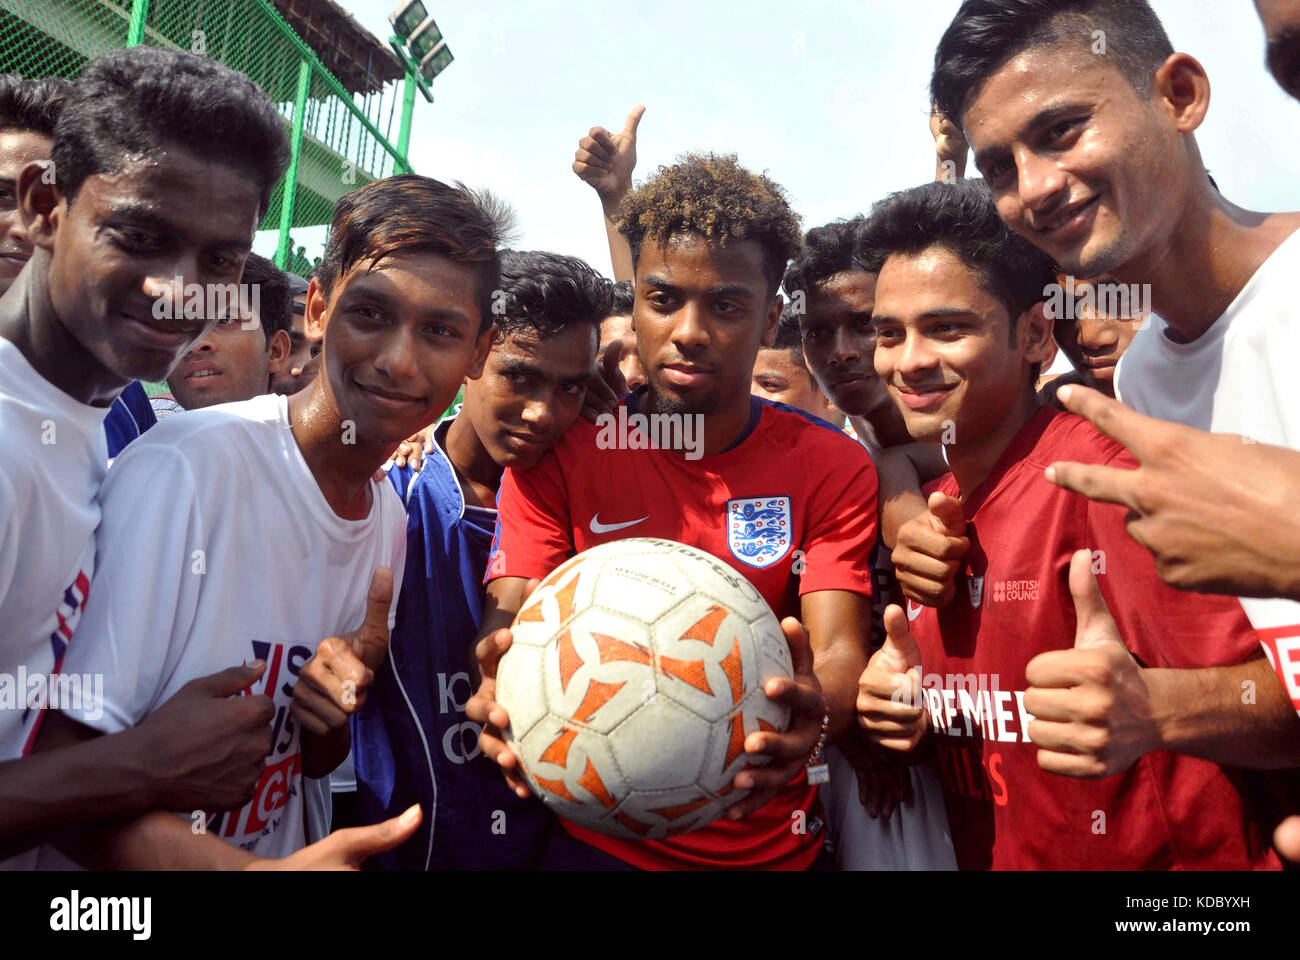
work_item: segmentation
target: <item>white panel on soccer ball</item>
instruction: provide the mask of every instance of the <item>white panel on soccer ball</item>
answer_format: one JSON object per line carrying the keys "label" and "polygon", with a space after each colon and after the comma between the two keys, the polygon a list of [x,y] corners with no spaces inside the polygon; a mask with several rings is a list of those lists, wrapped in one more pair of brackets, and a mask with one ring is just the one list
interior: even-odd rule
{"label": "white panel on soccer ball", "polygon": [[793,665],[788,643],[778,623],[771,617],[761,619],[751,624],[759,663],[759,675],[758,682],[760,686],[772,677],[793,678]]}
{"label": "white panel on soccer ball", "polygon": [[609,832],[608,821],[613,810],[627,796],[626,784],[603,736],[575,727],[552,715],[547,715],[525,738],[520,754],[527,778],[534,790],[558,815],[583,825]]}
{"label": "white panel on soccer ball", "polygon": [[[602,611],[586,610],[557,635],[556,642],[545,649],[544,685],[550,710],[603,734],[612,730],[630,715],[655,689],[650,653],[642,636],[640,645],[614,637],[598,629],[614,625],[610,616]],[[632,636],[625,627],[623,636]]]}
{"label": "white panel on soccer ball", "polygon": [[720,598],[726,598],[729,606],[748,621],[770,613],[770,608],[758,590],[748,578],[721,560],[701,550],[682,544],[677,544],[671,556],[674,562],[694,585],[697,592],[702,595]]}
{"label": "white panel on soccer ball", "polygon": [[730,805],[729,798],[715,799],[696,784],[676,790],[642,791],[633,789],[619,811],[637,824],[649,826],[644,836],[650,839],[690,832],[716,820]]}
{"label": "white panel on soccer ball", "polygon": [[686,616],[680,617],[677,610],[654,627],[660,690],[708,722],[719,722],[731,712],[756,673],[748,626],[720,605],[708,603],[704,597],[694,597],[683,606]]}
{"label": "white panel on soccer ball", "polygon": [[538,647],[513,644],[499,662],[497,678],[497,700],[506,708],[510,718],[510,739],[522,739],[548,711],[544,690],[543,673],[543,650]]}
{"label": "white panel on soccer ball", "polygon": [[790,708],[785,704],[771,699],[764,694],[760,686],[748,695],[744,702],[743,707],[746,717],[746,725],[747,735],[754,730],[766,730],[781,733],[788,731],[790,723]]}
{"label": "white panel on soccer ball", "polygon": [[[664,696],[656,696],[645,703],[608,735],[607,740],[624,778],[632,789],[650,790],[689,787],[695,783],[701,770],[710,739],[710,726]],[[667,740],[662,734],[665,729],[673,729],[673,737]]]}
{"label": "white panel on soccer ball", "polygon": [[608,605],[612,600],[620,609],[633,613],[647,624],[652,623],[694,592],[693,585],[677,566],[670,561],[667,553],[649,552],[634,552],[617,555],[606,560],[599,571],[596,589],[602,601]]}

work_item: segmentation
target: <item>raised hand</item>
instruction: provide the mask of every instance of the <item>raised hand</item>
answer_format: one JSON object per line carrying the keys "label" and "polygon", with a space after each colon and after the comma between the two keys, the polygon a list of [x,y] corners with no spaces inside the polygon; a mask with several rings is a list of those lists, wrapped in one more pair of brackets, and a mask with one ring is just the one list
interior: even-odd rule
{"label": "raised hand", "polygon": [[572,168],[577,175],[595,189],[607,211],[611,211],[631,187],[636,161],[636,146],[637,128],[645,110],[645,106],[636,106],[627,116],[624,127],[619,133],[613,133],[600,126],[591,128],[587,136],[580,140]]}
{"label": "raised hand", "polygon": [[365,617],[361,626],[347,634],[322,640],[315,654],[302,668],[294,688],[291,713],[306,730],[321,737],[348,725],[350,716],[361,709],[377,669],[384,663],[389,643],[388,617],[393,595],[393,576],[390,567],[379,567],[374,572],[368,593]]}
{"label": "raised hand", "polygon": [[1104,778],[1128,769],[1141,755],[1161,747],[1159,730],[1152,715],[1150,697],[1138,665],[1126,647],[1101,594],[1091,566],[1092,552],[1081,548],[1070,558],[1069,583],[1077,618],[1074,648],[1040,653],[1025,667],[1029,688],[1024,699],[1025,710],[1034,716],[1028,727],[1029,738],[1038,746],[1038,763],[1045,771],[1082,778]]}
{"label": "raised hand", "polygon": [[954,595],[956,574],[970,547],[970,540],[965,534],[967,523],[961,503],[936,490],[930,496],[926,510],[900,526],[892,559],[899,584],[905,596],[927,606],[940,606],[949,602]]}
{"label": "raised hand", "polygon": [[892,604],[885,609],[886,640],[871,658],[859,681],[859,693],[856,703],[859,727],[879,748],[896,753],[906,754],[916,749],[928,729],[928,714],[923,701],[921,652],[909,628],[907,618],[900,606]]}

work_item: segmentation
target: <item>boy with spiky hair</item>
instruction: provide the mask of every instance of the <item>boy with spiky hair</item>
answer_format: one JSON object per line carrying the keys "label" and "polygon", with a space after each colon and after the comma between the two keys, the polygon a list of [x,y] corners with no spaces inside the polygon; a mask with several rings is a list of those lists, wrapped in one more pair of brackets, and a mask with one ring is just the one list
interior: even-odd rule
{"label": "boy with spiky hair", "polygon": [[[445,409],[466,375],[480,370],[491,336],[491,295],[498,285],[502,214],[494,200],[423,177],[405,174],[366,184],[337,202],[327,251],[309,291],[307,312],[325,331],[321,376],[293,397],[272,394],[171,417],[132,445],[115,464],[101,490],[103,517],[95,542],[105,566],[70,653],[69,670],[106,677],[101,716],[73,708],[51,715],[41,739],[54,746],[132,727],[189,678],[255,658],[267,663],[263,692],[274,700],[273,742],[252,800],[237,810],[208,813],[197,837],[189,820],[157,813],[70,849],[93,864],[186,867],[248,867],[274,861],[293,868],[355,862],[359,843],[370,853],[402,841],[420,822],[418,807],[387,826],[340,832],[304,850],[304,777],[323,778],[348,756],[350,723],[386,653],[392,606],[405,560],[405,512],[391,485],[372,476],[398,445]],[[169,492],[161,503],[154,493],[161,483]]]}
{"label": "boy with spiky hair", "polygon": [[[479,743],[521,797],[529,791],[501,735],[510,718],[495,700],[496,663],[510,642],[509,623],[540,580],[574,553],[623,537],[664,537],[701,548],[749,579],[779,617],[793,656],[794,679],[768,681],[764,693],[792,710],[786,733],[754,730],[734,738],[724,769],[733,773],[737,800],[725,817],[696,831],[657,841],[638,839],[646,825],[625,819],[626,837],[605,837],[563,820],[546,853],[546,866],[609,868],[731,867],[805,869],[819,861],[823,840],[815,788],[803,774],[821,736],[845,746],[854,742],[853,709],[857,679],[865,665],[871,593],[869,558],[875,539],[875,474],[865,450],[830,425],[750,395],[750,379],[758,349],[773,340],[781,310],[780,279],[800,243],[799,223],[778,185],[739,166],[734,156],[686,155],[623,199],[617,222],[633,253],[637,347],[649,383],[622,400],[630,414],[690,416],[699,427],[703,445],[687,454],[684,445],[654,449],[643,435],[609,449],[601,428],[580,419],[530,471],[507,470],[501,484],[496,544],[489,570],[487,607],[476,652],[483,679],[466,713],[484,727]],[[786,534],[774,539],[745,539],[743,526],[729,523],[731,512],[760,501],[782,512]],[[769,766],[748,767],[745,755],[767,757]]]}
{"label": "boy with spiky hair", "polygon": [[[464,715],[471,690],[471,651],[484,611],[484,578],[497,517],[496,498],[504,470],[526,471],[535,465],[579,416],[594,369],[598,327],[610,310],[611,284],[580,260],[548,252],[504,252],[492,345],[481,374],[466,380],[462,407],[435,427],[424,463],[409,483],[406,569],[388,661],[377,677],[374,692],[356,720],[355,753],[359,804],[364,820],[391,816],[415,801],[435,812],[408,843],[371,861],[371,867],[404,869],[522,869],[536,866],[555,820],[537,800],[516,797],[477,746],[479,726]],[[500,831],[502,813],[509,829]]]}

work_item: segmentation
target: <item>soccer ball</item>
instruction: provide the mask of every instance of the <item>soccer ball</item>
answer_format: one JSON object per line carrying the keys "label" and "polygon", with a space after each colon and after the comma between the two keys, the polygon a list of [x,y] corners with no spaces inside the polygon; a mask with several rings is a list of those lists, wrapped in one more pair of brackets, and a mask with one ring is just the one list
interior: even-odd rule
{"label": "soccer ball", "polygon": [[650,839],[684,833],[711,823],[744,794],[733,793],[732,780],[751,760],[744,753],[744,737],[758,730],[785,732],[789,723],[789,708],[766,697],[762,687],[770,677],[793,677],[789,648],[775,616],[753,584],[726,564],[697,549],[670,540],[643,538],[609,542],[574,556],[550,574],[533,593],[512,624],[513,643],[497,667],[497,698],[511,717],[505,735],[531,787],[559,816],[608,835]]}

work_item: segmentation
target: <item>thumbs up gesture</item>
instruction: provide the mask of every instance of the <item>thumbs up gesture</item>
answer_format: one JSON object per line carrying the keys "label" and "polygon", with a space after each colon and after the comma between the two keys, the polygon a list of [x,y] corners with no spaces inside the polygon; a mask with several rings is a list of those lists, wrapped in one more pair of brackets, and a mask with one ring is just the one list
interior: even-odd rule
{"label": "thumbs up gesture", "polygon": [[927,730],[928,722],[922,696],[921,652],[908,626],[908,619],[899,605],[890,605],[885,609],[884,622],[887,634],[885,642],[869,661],[859,680],[859,692],[856,704],[859,726],[879,747],[900,753],[908,753],[915,749]]}
{"label": "thumbs up gesture", "polygon": [[627,116],[624,127],[619,133],[613,133],[600,126],[591,128],[588,135],[580,140],[572,168],[577,175],[595,189],[608,213],[616,208],[623,195],[631,188],[632,176],[636,163],[636,141],[638,125],[645,110],[645,106],[635,106]]}
{"label": "thumbs up gesture", "polygon": [[375,672],[384,663],[389,643],[388,616],[393,594],[393,576],[390,567],[378,567],[373,575],[368,594],[365,617],[360,627],[344,635],[323,639],[314,655],[303,667],[294,688],[291,712],[306,731],[322,737],[347,726],[349,717],[361,708]]}
{"label": "thumbs up gesture", "polygon": [[1053,773],[1083,778],[1103,778],[1124,771],[1145,753],[1162,747],[1142,670],[1124,645],[1117,627],[1106,606],[1091,567],[1091,552],[1079,549],[1071,558],[1069,584],[1077,619],[1074,647],[1036,655],[1025,668],[1030,687],[1025,696],[1025,710],[1034,716],[1028,727],[1029,738],[1038,746],[1038,765]]}
{"label": "thumbs up gesture", "polygon": [[901,525],[892,557],[896,575],[904,595],[925,605],[935,607],[946,604],[953,598],[956,574],[971,546],[966,533],[967,522],[961,502],[939,491],[930,494],[926,510]]}

